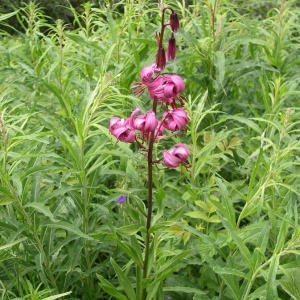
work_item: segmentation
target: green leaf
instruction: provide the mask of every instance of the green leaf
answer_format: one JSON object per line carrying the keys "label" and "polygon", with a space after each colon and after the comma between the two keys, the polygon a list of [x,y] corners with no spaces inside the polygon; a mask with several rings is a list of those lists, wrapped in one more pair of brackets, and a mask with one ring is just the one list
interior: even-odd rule
{"label": "green leaf", "polygon": [[169,258],[167,261],[162,264],[161,262],[159,265],[159,267],[156,272],[156,277],[152,284],[155,284],[161,282],[170,274],[175,270],[178,268],[178,263],[182,261],[188,254],[190,252],[186,251],[184,251],[179,254],[178,254],[173,257]]}
{"label": "green leaf", "polygon": [[39,212],[43,214],[47,217],[53,222],[55,222],[56,221],[52,213],[49,208],[42,203],[38,202],[30,202],[32,203],[28,203],[23,207],[30,207]]}
{"label": "green leaf", "polygon": [[0,21],[3,21],[10,18],[18,13],[18,10],[15,11],[10,13],[2,14],[0,16]]}
{"label": "green leaf", "polygon": [[283,269],[284,274],[285,274],[280,280],[280,284],[284,291],[291,296],[293,300],[299,300],[300,298],[300,272],[299,268],[294,268],[289,270]]}
{"label": "green leaf", "polygon": [[110,261],[118,277],[120,284],[128,297],[128,299],[136,299],[135,291],[134,290],[130,282],[127,277],[122,270],[114,260],[111,256]]}
{"label": "green leaf", "polygon": [[41,300],[53,300],[58,299],[65,296],[69,295],[73,292],[72,291],[68,291],[70,292],[67,292],[59,294],[44,298]]}
{"label": "green leaf", "polygon": [[198,219],[202,219],[207,220],[207,218],[206,214],[201,211],[191,211],[193,212],[189,212],[185,213],[185,215],[190,217],[193,218]]}
{"label": "green leaf", "polygon": [[143,260],[139,249],[132,247],[132,245],[120,240],[118,236],[114,234],[109,235],[109,237],[116,241],[118,245],[128,256],[131,259],[138,265],[138,267],[142,268],[143,264]]}
{"label": "green leaf", "polygon": [[222,274],[227,275],[231,275],[242,278],[246,278],[247,277],[246,274],[239,270],[235,268],[227,267],[223,267],[216,264],[213,266],[213,270],[217,273],[221,275]]}
{"label": "green leaf", "polygon": [[267,294],[266,300],[269,300],[278,299],[277,289],[276,276],[279,264],[280,255],[277,255],[273,257],[272,258],[267,278],[266,294]]}
{"label": "green leaf", "polygon": [[7,205],[11,204],[14,200],[11,196],[4,194],[3,195],[0,191],[0,205]]}
{"label": "green leaf", "polygon": [[276,254],[280,252],[284,246],[286,238],[287,238],[288,230],[288,226],[286,218],[283,218],[281,222],[281,224],[279,232],[277,236],[277,239],[274,251]]}
{"label": "green leaf", "polygon": [[221,222],[219,217],[217,215],[209,216],[205,213],[201,211],[195,211],[191,212],[185,213],[185,215],[190,217],[192,218],[204,220],[205,222],[212,223],[217,223]]}
{"label": "green leaf", "polygon": [[64,221],[60,221],[56,223],[52,223],[46,224],[44,225],[47,226],[55,228],[63,229],[78,236],[79,237],[86,239],[92,239],[92,238],[84,233],[78,228],[72,224],[69,223]]}
{"label": "green leaf", "polygon": [[128,298],[117,290],[111,283],[102,276],[98,274],[97,273],[97,277],[100,281],[100,287],[111,296],[115,298],[115,299],[122,300],[128,300]]}
{"label": "green leaf", "polygon": [[139,230],[140,232],[140,227],[136,224],[129,224],[131,225],[127,225],[117,228],[117,233],[119,233],[121,235],[132,235],[136,234]]}
{"label": "green leaf", "polygon": [[0,246],[0,251],[5,250],[11,248],[16,245],[28,239],[26,238],[28,237],[23,237],[25,238],[22,238],[13,242],[10,243],[3,246]]}
{"label": "green leaf", "polygon": [[164,287],[163,290],[165,292],[177,292],[188,293],[192,293],[196,295],[206,295],[206,293],[205,292],[198,289],[189,287],[177,286],[170,287],[168,286],[169,287]]}
{"label": "green leaf", "polygon": [[241,123],[254,130],[256,133],[261,134],[262,132],[261,128],[254,122],[251,120],[247,118],[241,116],[235,115],[229,115],[231,116],[227,116],[223,117],[226,119],[230,119],[235,120]]}
{"label": "green leaf", "polygon": [[229,194],[226,186],[223,182],[221,178],[216,177],[215,179],[218,186],[220,190],[221,199],[221,203],[212,199],[211,200],[211,201],[214,205],[220,209],[220,211],[225,218],[230,222],[231,226],[235,227],[236,225],[235,212],[231,198]]}

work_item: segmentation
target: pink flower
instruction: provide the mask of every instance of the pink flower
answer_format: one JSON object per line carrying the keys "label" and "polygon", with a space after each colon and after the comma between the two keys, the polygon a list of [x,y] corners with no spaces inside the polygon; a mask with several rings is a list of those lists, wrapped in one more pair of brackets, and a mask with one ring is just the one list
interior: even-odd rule
{"label": "pink flower", "polygon": [[178,16],[176,12],[172,11],[171,16],[170,14],[170,19],[169,23],[171,28],[173,32],[176,32],[179,28],[179,20]]}
{"label": "pink flower", "polygon": [[182,129],[188,122],[188,117],[186,113],[183,108],[178,108],[168,111],[166,111],[163,115],[163,123],[164,127],[172,131],[177,131]]}
{"label": "pink flower", "polygon": [[180,94],[185,88],[184,82],[180,76],[176,74],[169,74],[159,75],[159,70],[156,65],[157,64],[153,64],[143,68],[140,74],[142,82],[137,82],[133,84],[131,88],[134,89],[134,95],[140,95],[144,92],[145,88],[147,88],[151,99],[157,98],[158,102],[165,102],[171,104],[173,104],[176,98],[180,98]]}
{"label": "pink flower", "polygon": [[[158,123],[155,129],[154,134],[154,141],[157,141],[163,137],[164,133],[164,129],[165,129],[161,122],[158,122]],[[149,140],[150,136],[150,132],[144,131],[143,130],[142,135],[143,139],[145,140]]]}
{"label": "pink flower", "polygon": [[141,115],[136,117],[132,122],[134,128],[141,131],[145,133],[147,133],[151,132],[155,130],[158,124],[158,121],[154,112],[152,111],[148,111],[145,116],[144,114]]}
{"label": "pink flower", "polygon": [[136,120],[136,114],[141,110],[138,108],[136,108],[131,114],[129,118],[127,120],[126,118],[126,123],[129,128],[131,129],[135,129],[134,124],[135,118]]}
{"label": "pink flower", "polygon": [[148,66],[145,66],[140,73],[141,82],[135,82],[130,88],[134,90],[134,94],[136,95],[140,95],[143,94],[144,91],[147,86],[148,85],[152,83],[157,77],[160,71],[157,67],[156,63],[153,64]]}
{"label": "pink flower", "polygon": [[155,80],[148,84],[147,85],[149,93],[151,99],[154,99],[155,97],[161,102],[173,103],[174,101],[184,89],[185,87],[184,83],[180,76],[175,74],[164,74],[166,75],[161,75],[157,76]]}
{"label": "pink flower", "polygon": [[128,119],[127,120],[121,119],[117,117],[113,117],[110,121],[109,132],[113,135],[119,140],[123,142],[133,143],[135,140],[135,136],[136,138],[135,132],[131,126],[130,125]]}
{"label": "pink flower", "polygon": [[158,70],[156,64],[152,64],[152,65],[144,67],[141,72],[140,75],[142,82],[142,83],[146,84],[152,81],[153,81],[154,78],[153,78],[156,73],[158,73]]}
{"label": "pink flower", "polygon": [[167,59],[170,61],[175,59],[176,55],[176,42],[173,32],[172,32],[171,36],[168,42],[167,55]]}
{"label": "pink flower", "polygon": [[172,149],[163,151],[163,160],[165,164],[168,168],[175,168],[181,163],[187,159],[189,154],[190,153],[188,148],[187,145],[183,144],[176,144]]}

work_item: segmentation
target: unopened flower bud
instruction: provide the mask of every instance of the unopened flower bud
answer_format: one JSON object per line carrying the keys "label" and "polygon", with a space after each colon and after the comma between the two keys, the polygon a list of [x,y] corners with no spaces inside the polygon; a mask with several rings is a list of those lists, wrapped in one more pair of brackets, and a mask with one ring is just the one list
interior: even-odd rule
{"label": "unopened flower bud", "polygon": [[171,15],[170,16],[170,21],[169,21],[172,31],[175,32],[179,29],[179,20],[178,16],[176,12],[172,11]]}
{"label": "unopened flower bud", "polygon": [[158,69],[163,70],[165,68],[166,64],[166,57],[164,48],[159,48],[156,56],[156,64]]}
{"label": "unopened flower bud", "polygon": [[170,61],[175,59],[176,55],[176,42],[173,32],[168,42],[167,55],[167,59]]}

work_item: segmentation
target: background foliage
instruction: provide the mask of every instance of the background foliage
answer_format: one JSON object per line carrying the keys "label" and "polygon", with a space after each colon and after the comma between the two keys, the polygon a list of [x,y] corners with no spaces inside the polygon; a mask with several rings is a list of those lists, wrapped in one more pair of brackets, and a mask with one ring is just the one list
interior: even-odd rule
{"label": "background foliage", "polygon": [[[140,236],[145,225],[146,165],[143,155],[132,145],[117,143],[108,133],[109,118],[120,113],[126,118],[135,106],[145,108],[149,103],[147,96],[135,98],[130,90],[130,85],[139,79],[140,68],[154,61],[155,49],[154,35],[160,22],[156,2],[127,0],[114,3],[73,4],[75,8],[66,8],[66,19],[53,10],[50,21],[47,5],[30,2],[1,14],[0,67],[0,162],[0,294],[2,299],[98,299],[133,299],[137,290],[134,265],[141,262]],[[297,1],[265,1],[261,10],[262,2],[217,1],[214,23],[212,17],[214,1],[195,0],[191,1],[166,1],[180,13],[181,29],[177,36],[178,58],[166,71],[181,74],[186,83],[186,107],[190,120],[186,135],[173,138],[188,144],[191,150],[189,170],[167,170],[159,166],[155,169],[155,214],[153,225],[155,236],[152,245],[153,284],[149,286],[149,299],[300,299],[299,166],[300,162],[299,115],[299,22],[300,10]],[[129,201],[118,207],[114,201],[122,194],[129,194]],[[8,2],[3,2],[3,10],[9,8]]]}

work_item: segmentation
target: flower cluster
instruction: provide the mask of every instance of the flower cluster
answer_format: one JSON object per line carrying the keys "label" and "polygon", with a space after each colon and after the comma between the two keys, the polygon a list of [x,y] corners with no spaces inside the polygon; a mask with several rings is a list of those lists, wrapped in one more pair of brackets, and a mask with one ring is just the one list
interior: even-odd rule
{"label": "flower cluster", "polygon": [[[179,29],[179,20],[177,15],[171,8],[163,8],[162,13],[162,27],[161,31],[157,36],[158,49],[156,57],[156,62],[143,68],[140,74],[141,81],[133,84],[134,94],[141,95],[147,89],[149,96],[153,101],[153,109],[143,114],[138,107],[133,111],[130,117],[126,119],[122,119],[118,117],[113,117],[110,121],[109,131],[113,135],[120,141],[130,143],[137,142],[138,145],[144,148],[144,143],[148,141],[150,145],[164,137],[164,131],[177,132],[184,129],[188,122],[188,117],[183,107],[183,101],[184,97],[180,94],[185,90],[185,85],[183,80],[178,74],[163,74],[162,71],[165,68],[166,60],[174,60],[176,55],[176,45],[174,33]],[[183,144],[177,144],[173,149],[163,151],[163,158],[161,159],[168,168],[175,168],[188,159],[189,151],[187,145]],[[168,42],[167,55],[163,46],[163,38],[165,27],[169,27],[171,31],[171,36]],[[171,10],[170,18],[168,23],[164,24],[164,16],[167,9]],[[159,116],[156,108],[159,101],[165,109]]]}

